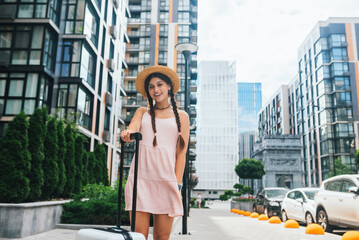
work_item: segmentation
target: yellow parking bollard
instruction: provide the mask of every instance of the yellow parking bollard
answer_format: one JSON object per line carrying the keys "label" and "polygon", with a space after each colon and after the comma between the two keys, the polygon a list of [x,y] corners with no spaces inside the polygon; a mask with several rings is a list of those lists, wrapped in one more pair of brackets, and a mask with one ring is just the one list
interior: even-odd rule
{"label": "yellow parking bollard", "polygon": [[346,232],[342,237],[341,240],[359,240],[359,232],[355,231],[350,231]]}
{"label": "yellow parking bollard", "polygon": [[255,212],[253,212],[250,216],[250,218],[258,218],[259,216],[259,214]]}
{"label": "yellow parking bollard", "polygon": [[265,221],[269,219],[267,215],[263,214],[261,214],[260,216],[259,214],[258,220],[262,220]]}
{"label": "yellow parking bollard", "polygon": [[243,215],[244,213],[244,211],[243,210],[239,210],[238,213],[239,215]]}
{"label": "yellow parking bollard", "polygon": [[311,223],[313,224],[309,224],[306,228],[305,233],[308,234],[324,235],[324,230],[319,224]]}
{"label": "yellow parking bollard", "polygon": [[290,219],[288,220],[284,223],[284,227],[287,228],[299,228],[299,225],[297,221]]}
{"label": "yellow parking bollard", "polygon": [[280,224],[282,222],[280,218],[276,216],[274,216],[269,219],[269,223],[274,224]]}
{"label": "yellow parking bollard", "polygon": [[245,211],[243,215],[246,216],[250,216],[251,214],[251,212],[247,211]]}

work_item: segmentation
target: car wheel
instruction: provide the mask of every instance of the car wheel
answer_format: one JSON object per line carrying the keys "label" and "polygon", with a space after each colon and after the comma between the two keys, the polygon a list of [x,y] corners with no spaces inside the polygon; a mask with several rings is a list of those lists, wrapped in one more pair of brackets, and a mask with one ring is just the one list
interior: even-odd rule
{"label": "car wheel", "polygon": [[312,223],[314,223],[314,219],[312,215],[310,213],[306,213],[305,220],[306,218],[306,224],[308,225]]}
{"label": "car wheel", "polygon": [[283,209],[282,214],[282,222],[286,222],[288,219],[285,209],[284,211]]}
{"label": "car wheel", "polygon": [[327,214],[324,210],[320,210],[317,216],[317,222],[324,230],[324,231],[328,232],[332,232],[333,228],[329,223]]}

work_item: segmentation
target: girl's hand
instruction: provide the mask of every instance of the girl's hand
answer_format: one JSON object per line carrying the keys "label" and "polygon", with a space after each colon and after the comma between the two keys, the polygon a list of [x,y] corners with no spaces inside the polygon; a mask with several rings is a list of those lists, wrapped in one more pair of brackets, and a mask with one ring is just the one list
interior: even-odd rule
{"label": "girl's hand", "polygon": [[123,131],[122,131],[120,135],[122,140],[125,142],[132,142],[136,141],[133,139],[132,141],[130,138],[130,134],[134,133],[133,132],[132,130],[128,129]]}

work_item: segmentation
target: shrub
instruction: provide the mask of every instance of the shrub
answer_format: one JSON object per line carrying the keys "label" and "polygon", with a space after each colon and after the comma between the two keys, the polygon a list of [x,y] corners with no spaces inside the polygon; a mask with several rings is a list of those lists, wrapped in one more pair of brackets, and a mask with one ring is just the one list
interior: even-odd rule
{"label": "shrub", "polygon": [[57,124],[58,147],[58,165],[59,173],[58,171],[59,180],[58,184],[55,190],[57,198],[63,194],[65,185],[66,183],[66,175],[65,162],[64,164],[65,158],[65,152],[66,150],[65,145],[66,147],[64,132],[64,127],[63,122],[61,119]]}
{"label": "shrub", "polygon": [[44,150],[45,156],[43,164],[44,176],[44,184],[42,190],[42,198],[47,199],[53,197],[55,193],[55,189],[59,181],[59,172],[57,160],[58,149],[57,140],[57,126],[55,118],[51,117],[47,124],[47,131],[45,136],[44,145]]}
{"label": "shrub", "polygon": [[82,184],[83,166],[83,162],[82,164],[84,145],[83,147],[84,141],[83,135],[79,134],[76,136],[75,143],[75,173],[74,192],[75,194],[79,194],[81,191],[83,186]]}
{"label": "shrub", "polygon": [[28,123],[26,114],[22,112],[17,115],[14,118],[8,125],[3,136],[0,141],[0,202],[10,202],[19,203],[27,199],[30,189],[28,176],[30,172],[31,164],[31,155],[28,149]]}
{"label": "shrub", "polygon": [[228,196],[233,196],[233,194],[234,194],[232,190],[227,190],[223,193]]}
{"label": "shrub", "polygon": [[[118,193],[118,184],[113,188],[109,186],[105,186],[102,184],[87,184],[83,189],[82,193],[75,196],[75,200],[71,202],[64,204],[63,208],[63,212],[61,218],[61,223],[82,224],[101,224],[112,225],[116,224],[117,209]],[[121,221],[122,225],[129,225],[129,215],[124,209],[125,207],[124,200],[121,207],[122,211]],[[83,201],[79,200],[84,197],[89,198],[88,200]],[[123,187],[124,190],[124,184]]]}
{"label": "shrub", "polygon": [[63,195],[65,197],[70,197],[73,192],[74,188],[75,174],[74,168],[75,170],[74,153],[75,150],[74,145],[73,130],[70,124],[68,124],[65,129],[65,140],[66,144],[65,157],[65,162],[64,160],[65,165],[66,175],[67,179],[64,190]]}
{"label": "shrub", "polygon": [[46,108],[37,108],[32,116],[30,117],[29,122],[28,136],[29,142],[29,151],[31,155],[31,170],[29,174],[29,181],[30,190],[29,195],[27,201],[37,201],[42,194],[41,190],[44,184],[44,174],[43,170],[44,152],[44,139],[46,131],[47,112]]}
{"label": "shrub", "polygon": [[96,182],[98,183],[102,182],[103,184],[107,186],[108,184],[108,175],[107,162],[107,158],[105,148],[103,144],[99,144],[95,146],[94,152],[96,160],[96,169],[98,169],[103,170],[96,174]]}
{"label": "shrub", "polygon": [[223,194],[219,196],[220,200],[225,201],[227,201],[231,196]]}

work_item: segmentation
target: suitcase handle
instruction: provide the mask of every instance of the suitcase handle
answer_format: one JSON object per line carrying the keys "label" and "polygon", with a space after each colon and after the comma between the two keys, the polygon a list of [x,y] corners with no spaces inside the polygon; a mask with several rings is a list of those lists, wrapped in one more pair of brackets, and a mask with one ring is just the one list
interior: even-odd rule
{"label": "suitcase handle", "polygon": [[[136,142],[135,164],[134,175],[133,197],[132,208],[131,230],[131,231],[135,231],[136,214],[137,192],[137,181],[138,163],[139,141],[142,140],[142,136],[141,132],[131,133],[130,138],[131,140],[135,140]],[[121,139],[120,138],[121,147],[121,151],[120,172],[119,186],[118,199],[118,211],[116,225],[119,229],[120,228],[121,222],[121,217],[122,195],[123,186],[122,188],[123,177],[123,173],[124,157],[125,142]]]}

